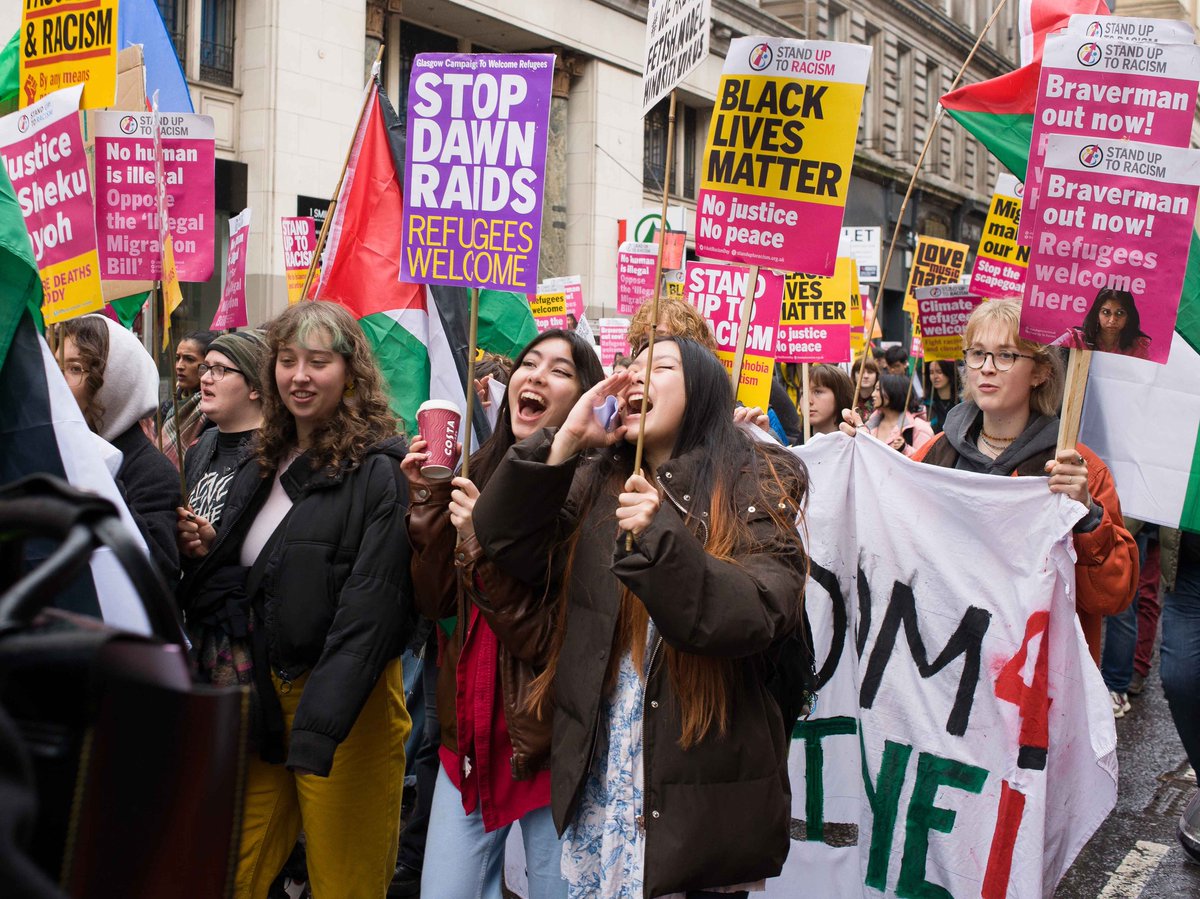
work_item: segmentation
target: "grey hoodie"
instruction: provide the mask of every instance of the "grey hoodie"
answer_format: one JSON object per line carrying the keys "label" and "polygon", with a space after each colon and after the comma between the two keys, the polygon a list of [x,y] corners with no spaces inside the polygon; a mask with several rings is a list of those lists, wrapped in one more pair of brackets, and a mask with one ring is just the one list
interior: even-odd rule
{"label": "grey hoodie", "polygon": [[104,315],[95,314],[91,316],[104,322],[108,328],[109,348],[101,386],[96,397],[103,410],[99,435],[110,442],[124,433],[139,420],[153,413],[158,403],[159,375],[153,359],[134,335]]}

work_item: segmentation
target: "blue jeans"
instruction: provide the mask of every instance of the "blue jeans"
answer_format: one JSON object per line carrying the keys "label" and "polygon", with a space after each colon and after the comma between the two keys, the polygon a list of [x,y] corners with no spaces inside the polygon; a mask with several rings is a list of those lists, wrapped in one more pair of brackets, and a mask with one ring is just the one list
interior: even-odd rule
{"label": "blue jeans", "polygon": [[[1134,600],[1126,610],[1116,615],[1106,616],[1104,620],[1104,638],[1100,669],[1107,688],[1112,692],[1127,693],[1132,676],[1138,632],[1138,604],[1135,592]],[[1135,538],[1138,548],[1140,566],[1145,564],[1147,549],[1153,530],[1144,527]]]}
{"label": "blue jeans", "polygon": [[1161,676],[1172,717],[1192,767],[1200,772],[1200,566],[1181,559],[1173,592],[1167,593],[1164,599],[1162,617]]}
{"label": "blue jeans", "polygon": [[[463,899],[502,899],[501,884],[505,843],[512,825],[485,834],[479,807],[470,815],[464,815],[460,793],[439,764],[430,819],[421,887],[421,896]],[[554,826],[549,806],[528,813],[520,820],[529,882],[529,899],[566,899],[567,884],[560,874],[562,845]]]}

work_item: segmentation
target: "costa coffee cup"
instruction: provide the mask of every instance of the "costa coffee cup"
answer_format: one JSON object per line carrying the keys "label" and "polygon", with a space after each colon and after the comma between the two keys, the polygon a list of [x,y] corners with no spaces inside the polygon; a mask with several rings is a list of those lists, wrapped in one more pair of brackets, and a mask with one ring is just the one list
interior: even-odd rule
{"label": "costa coffee cup", "polygon": [[422,476],[435,480],[451,478],[458,458],[458,445],[462,413],[454,403],[440,400],[431,400],[422,404],[417,411],[417,421],[420,435],[426,441],[429,458],[421,469]]}

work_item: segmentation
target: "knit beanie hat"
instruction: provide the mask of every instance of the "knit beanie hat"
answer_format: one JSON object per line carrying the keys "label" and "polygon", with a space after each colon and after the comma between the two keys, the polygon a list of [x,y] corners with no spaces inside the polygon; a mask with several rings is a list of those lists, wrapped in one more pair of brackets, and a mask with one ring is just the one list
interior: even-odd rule
{"label": "knit beanie hat", "polygon": [[261,369],[268,355],[268,346],[261,331],[249,329],[220,335],[209,345],[208,350],[218,352],[226,356],[243,375],[248,385],[261,394],[262,390]]}
{"label": "knit beanie hat", "polygon": [[98,389],[96,398],[103,409],[99,434],[110,442],[124,433],[140,419],[151,415],[157,406],[159,398],[159,375],[155,362],[136,336],[104,315],[95,314],[90,316],[104,323],[108,330],[109,346],[103,374],[103,383]]}

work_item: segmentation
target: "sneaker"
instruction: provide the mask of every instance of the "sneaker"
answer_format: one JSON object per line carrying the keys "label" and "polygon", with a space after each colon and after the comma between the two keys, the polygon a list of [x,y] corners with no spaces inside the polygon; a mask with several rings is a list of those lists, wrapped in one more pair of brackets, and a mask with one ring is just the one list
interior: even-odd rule
{"label": "sneaker", "polygon": [[1132,709],[1127,694],[1114,691],[1110,691],[1110,696],[1114,718],[1120,719],[1128,712]]}
{"label": "sneaker", "polygon": [[1200,863],[1200,791],[1193,796],[1178,822],[1177,836],[1189,859],[1194,863]]}
{"label": "sneaker", "polygon": [[1132,676],[1127,691],[1128,694],[1134,696],[1140,696],[1144,690],[1145,686],[1146,676],[1136,672]]}

